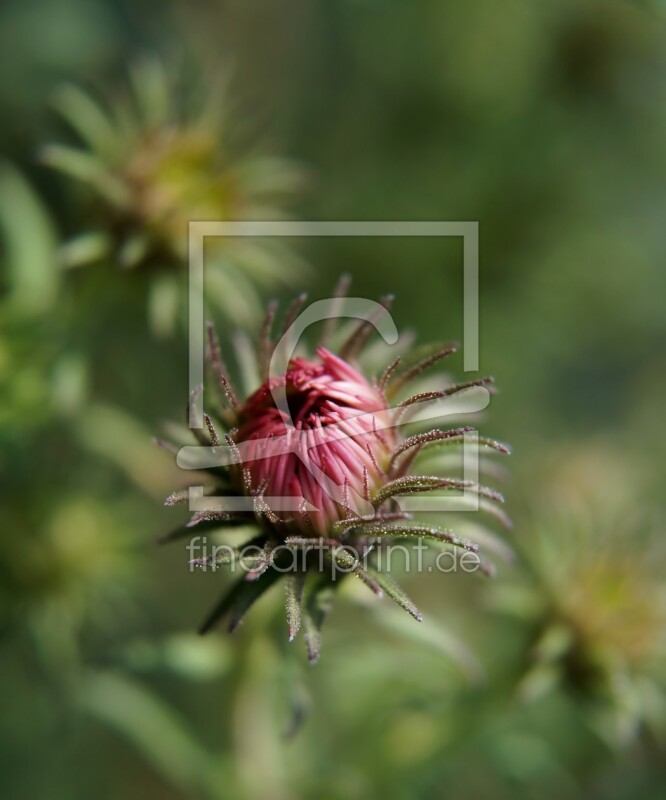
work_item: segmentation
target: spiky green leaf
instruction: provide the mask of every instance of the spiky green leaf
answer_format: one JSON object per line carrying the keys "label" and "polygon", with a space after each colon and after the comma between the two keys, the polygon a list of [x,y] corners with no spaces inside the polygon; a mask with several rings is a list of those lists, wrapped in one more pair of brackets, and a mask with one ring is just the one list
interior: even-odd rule
{"label": "spiky green leaf", "polygon": [[452,545],[474,552],[478,552],[479,548],[477,544],[468,539],[459,537],[452,531],[429,526],[416,524],[406,525],[394,525],[379,524],[363,526],[357,529],[360,534],[379,538],[414,539],[424,539]]}
{"label": "spiky green leaf", "polygon": [[244,576],[237,580],[223,596],[218,603],[212,610],[199,629],[200,634],[205,634],[213,627],[226,615],[230,614],[229,631],[234,632],[247,612],[258,599],[272,586],[279,577],[281,573],[274,569],[268,569],[255,580],[247,581]]}
{"label": "spiky green leaf", "polygon": [[331,609],[332,591],[331,586],[327,578],[322,577],[313,587],[303,608],[302,615],[303,632],[310,664],[315,664],[319,659],[321,648],[321,630],[327,615]]}
{"label": "spiky green leaf", "polygon": [[297,635],[301,625],[303,598],[306,574],[304,570],[299,570],[290,573],[285,577],[286,591],[286,610],[289,629],[289,640],[292,641]]}
{"label": "spiky green leaf", "polygon": [[377,507],[387,500],[395,497],[421,493],[438,490],[465,490],[497,502],[503,502],[503,496],[491,488],[482,486],[472,481],[453,478],[444,478],[437,476],[420,476],[404,476],[388,482],[375,492],[371,500],[373,504]]}
{"label": "spiky green leaf", "polygon": [[372,567],[368,567],[368,571],[382,589],[384,593],[419,622],[422,622],[422,614],[398,584],[387,573],[383,573],[377,570]]}

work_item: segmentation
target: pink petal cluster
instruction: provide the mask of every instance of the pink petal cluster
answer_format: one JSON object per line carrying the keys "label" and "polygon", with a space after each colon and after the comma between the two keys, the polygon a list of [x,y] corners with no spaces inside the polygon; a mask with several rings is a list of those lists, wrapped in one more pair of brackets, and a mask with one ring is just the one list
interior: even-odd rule
{"label": "pink petal cluster", "polygon": [[[332,522],[368,511],[370,494],[385,480],[385,470],[395,444],[394,433],[387,425],[387,404],[382,392],[345,361],[324,348],[316,350],[318,360],[292,359],[284,376],[267,381],[247,400],[240,413],[240,426],[234,440],[242,447],[244,463],[253,493],[269,498],[289,496],[303,501],[299,513],[275,511],[279,518],[310,535],[328,535]],[[273,391],[276,385],[285,386],[290,414],[276,408]]]}

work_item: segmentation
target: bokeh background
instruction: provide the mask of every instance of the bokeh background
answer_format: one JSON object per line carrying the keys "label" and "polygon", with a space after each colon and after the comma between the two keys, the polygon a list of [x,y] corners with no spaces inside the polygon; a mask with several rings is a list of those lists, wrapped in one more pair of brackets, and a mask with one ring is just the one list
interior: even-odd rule
{"label": "bokeh background", "polygon": [[[9,800],[104,798],[503,798],[660,798],[666,796],[666,696],[664,692],[664,523],[666,284],[666,11],[661,3],[596,0],[411,0],[330,0],[326,2],[164,2],[117,0],[6,0],[0,13],[0,141],[4,157],[0,169],[0,430],[2,489],[0,564],[0,794]],[[183,270],[171,218],[108,203],[109,174],[171,189],[181,215],[261,216],[286,213],[310,220],[479,220],[481,262],[481,371],[495,375],[500,386],[481,429],[514,445],[509,470],[492,476],[507,495],[515,529],[504,537],[514,550],[492,582],[476,576],[408,575],[403,583],[426,614],[422,627],[351,590],[327,621],[321,663],[308,669],[300,643],[288,646],[276,596],[260,604],[239,634],[196,637],[195,628],[228,580],[223,573],[189,573],[182,546],[157,547],[156,538],[182,521],[184,513],[161,502],[184,479],[152,441],[167,420],[182,420],[187,391],[186,341],[176,302],[183,286],[163,277]],[[458,241],[321,240],[289,242],[289,250],[220,255],[219,304],[212,310],[225,342],[237,324],[253,329],[258,302],[303,291],[325,297],[341,272],[351,273],[358,296],[396,293],[395,319],[424,340],[461,338],[461,247]],[[96,109],[123,109],[121,95],[138,68],[154,118],[143,117],[123,140],[117,130],[97,160],[54,157],[53,142],[83,148],[81,131],[105,131]],[[188,102],[203,95],[221,118],[200,117],[194,140],[185,134]],[[172,129],[162,162],[140,125]],[[219,159],[232,178],[228,194],[208,193]],[[67,270],[64,263],[85,251],[92,263]],[[160,69],[174,80],[164,97]]]}

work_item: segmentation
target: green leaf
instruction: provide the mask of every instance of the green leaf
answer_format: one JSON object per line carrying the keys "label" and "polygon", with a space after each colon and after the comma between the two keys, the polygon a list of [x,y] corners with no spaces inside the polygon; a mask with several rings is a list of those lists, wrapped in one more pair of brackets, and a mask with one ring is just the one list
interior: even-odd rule
{"label": "green leaf", "polygon": [[[120,266],[126,269],[131,269],[137,266],[146,256],[150,247],[150,239],[147,233],[141,232],[129,237],[123,244],[118,253],[118,259]],[[173,275],[160,276],[163,282],[165,278],[173,281]],[[177,294],[177,285],[170,291]]]}
{"label": "green leaf", "polygon": [[356,530],[360,533],[368,536],[379,537],[387,537],[412,539],[416,538],[429,540],[461,547],[472,552],[478,552],[479,548],[475,543],[468,539],[458,537],[453,531],[419,524],[403,524],[397,525],[376,524],[360,526]]}
{"label": "green leaf", "polygon": [[203,635],[216,625],[223,616],[230,614],[229,632],[234,632],[249,609],[274,583],[280,577],[281,573],[271,568],[262,573],[256,580],[248,581],[243,576],[227,591],[205,620],[198,632]]}
{"label": "green leaf", "polygon": [[212,254],[206,264],[205,284],[206,288],[206,299],[217,308],[235,324],[244,328],[261,317],[262,310],[255,286],[241,270],[237,268],[228,260],[223,260],[216,255]]}
{"label": "green leaf", "polygon": [[163,275],[153,281],[150,286],[148,298],[148,318],[151,331],[159,338],[167,338],[173,335],[177,322],[180,299],[178,281],[174,275]]}
{"label": "green leaf", "polygon": [[139,486],[149,493],[159,496],[163,493],[164,480],[172,471],[171,465],[166,464],[161,453],[152,445],[149,433],[138,420],[117,408],[98,404],[87,406],[77,417],[75,431],[80,442],[86,449],[102,456],[119,467]]}
{"label": "green leaf", "polygon": [[429,354],[412,366],[396,375],[393,380],[389,382],[387,390],[387,397],[392,397],[404,386],[426,370],[440,361],[455,353],[457,349],[456,345],[452,343],[444,346],[433,346],[433,352]]}
{"label": "green leaf", "polygon": [[201,746],[186,728],[182,720],[160,699],[151,693],[147,687],[124,676],[108,672],[98,672],[87,675],[78,689],[78,696],[84,708],[102,722],[113,728],[130,741],[164,778],[187,793],[204,791],[212,778],[212,758]]}
{"label": "green leaf", "polygon": [[373,593],[381,597],[383,594],[382,589],[374,578],[359,562],[358,558],[342,546],[337,547],[333,546],[330,550],[330,554],[337,568],[343,572],[343,575],[352,574],[357,577],[370,588]]}
{"label": "green leaf", "polygon": [[110,237],[101,231],[88,231],[69,240],[60,247],[58,253],[59,263],[66,269],[90,265],[107,257],[111,253],[112,243]]}
{"label": "green leaf", "polygon": [[11,300],[19,310],[32,314],[42,312],[53,304],[58,290],[59,274],[57,267],[57,233],[48,213],[42,202],[28,183],[16,169],[8,163],[0,164],[0,232],[5,253],[4,260],[9,277],[9,288]]}
{"label": "green leaf", "polygon": [[229,641],[221,637],[211,637],[203,638],[192,632],[173,634],[159,640],[153,637],[134,639],[121,649],[122,663],[134,672],[165,671],[185,679],[198,682],[215,680],[228,671],[232,664],[232,647]]}
{"label": "green leaf", "polygon": [[125,208],[129,201],[128,190],[126,186],[106,171],[103,163],[94,155],[85,151],[62,145],[52,144],[43,148],[41,155],[42,162],[76,179],[89,184],[106,200],[111,204],[120,208]]}
{"label": "green leaf", "polygon": [[[510,454],[510,448],[506,445],[495,440],[484,437],[467,435],[475,433],[475,429],[471,427],[465,427],[456,429],[442,430],[436,429],[408,437],[394,452],[391,459],[390,466],[392,467],[401,455],[412,448],[416,448],[416,452],[408,455],[406,460],[410,461],[414,457],[436,447],[445,447],[465,445],[467,447],[474,445],[495,450],[503,454]],[[404,460],[400,471],[404,471]]]}
{"label": "green leaf", "polygon": [[107,157],[114,153],[118,138],[117,132],[111,120],[98,103],[87,93],[75,85],[65,85],[56,93],[53,104],[59,113],[78,134],[85,143],[100,156]]}
{"label": "green leaf", "polygon": [[315,584],[311,591],[302,612],[303,631],[310,664],[315,664],[319,659],[321,648],[321,630],[326,617],[331,608],[332,590],[330,583],[327,578],[323,578]]}
{"label": "green leaf", "polygon": [[503,496],[494,490],[471,481],[452,478],[444,478],[437,476],[420,476],[416,475],[398,478],[385,484],[372,496],[372,505],[379,506],[387,500],[395,497],[437,490],[466,490],[498,502],[503,502]]}
{"label": "green leaf", "polygon": [[289,631],[289,640],[293,641],[299,631],[301,624],[303,597],[306,573],[302,569],[291,573],[286,576],[286,608]]}
{"label": "green leaf", "polygon": [[158,544],[164,544],[183,539],[191,538],[194,536],[230,528],[236,528],[251,525],[252,521],[246,518],[234,517],[230,516],[229,518],[219,519],[203,519],[195,524],[185,523],[179,526],[168,533],[161,536],[158,540]]}
{"label": "green leaf", "polygon": [[269,195],[273,196],[290,195],[302,190],[305,184],[306,174],[301,165],[287,159],[273,156],[266,156],[262,157],[256,157],[241,164],[237,169],[239,180],[249,193],[260,195]]}
{"label": "green leaf", "polygon": [[143,121],[149,126],[161,126],[168,121],[171,89],[163,63],[158,58],[145,58],[131,66],[130,73],[132,87]]}
{"label": "green leaf", "polygon": [[430,649],[444,657],[448,661],[453,662],[465,675],[470,682],[477,683],[483,679],[483,670],[481,664],[459,636],[451,632],[430,616],[421,625],[416,625],[394,606],[387,604],[381,604],[372,608],[372,621],[398,636],[403,642],[407,641]]}
{"label": "green leaf", "polygon": [[533,701],[546,695],[556,688],[562,677],[557,664],[551,663],[538,663],[531,668],[521,680],[517,688],[517,694],[522,700]]}
{"label": "green leaf", "polygon": [[422,622],[422,614],[405,593],[393,579],[390,575],[381,572],[369,566],[368,570],[372,575],[382,589],[384,593],[419,622]]}

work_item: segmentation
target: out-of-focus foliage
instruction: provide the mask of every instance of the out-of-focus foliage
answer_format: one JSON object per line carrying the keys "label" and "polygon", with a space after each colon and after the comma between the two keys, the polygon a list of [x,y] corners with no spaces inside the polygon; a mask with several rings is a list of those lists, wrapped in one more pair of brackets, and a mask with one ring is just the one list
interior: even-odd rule
{"label": "out-of-focus foliage", "polygon": [[644,474],[637,464],[628,473],[621,452],[598,440],[593,448],[572,444],[562,453],[555,452],[543,486],[533,505],[531,536],[516,543],[526,570],[514,582],[493,587],[491,605],[522,621],[532,628],[533,645],[517,688],[518,697],[530,702],[559,689],[584,708],[587,723],[612,747],[623,746],[647,729],[655,736],[664,736],[666,717],[666,594],[663,582],[666,552],[644,496]]}
{"label": "out-of-focus foliage", "polygon": [[521,682],[519,693],[530,700],[560,685],[576,699],[589,706],[589,719],[600,735],[613,744],[635,737],[643,723],[663,730],[666,697],[663,682],[665,659],[664,641],[666,604],[661,579],[664,573],[663,557],[656,558],[661,542],[653,542],[633,527],[624,528],[620,535],[610,527],[597,528],[594,521],[586,522],[554,512],[552,528],[535,530],[535,539],[526,550],[530,568],[534,573],[532,586],[514,598],[513,612],[533,619],[537,633],[532,657],[534,662]]}
{"label": "out-of-focus foliage", "polygon": [[[1,10],[0,143],[0,469],[2,474],[0,794],[13,800],[107,798],[427,798],[657,798],[664,793],[663,580],[666,344],[663,207],[666,158],[666,20],[663,3],[614,0],[464,0],[343,0],[288,4],[130,0],[10,0]],[[157,420],[178,417],[187,385],[187,351],[181,336],[165,340],[147,336],[146,303],[169,310],[173,289],[158,288],[175,271],[153,256],[179,247],[176,220],[218,211],[218,167],[232,151],[253,160],[257,141],[312,167],[318,185],[293,213],[304,219],[471,219],[480,221],[480,369],[495,374],[499,391],[488,409],[494,435],[515,445],[506,493],[513,522],[515,558],[490,585],[463,575],[400,576],[425,618],[417,627],[348,587],[330,617],[325,653],[314,671],[282,639],[281,597],[267,595],[235,638],[193,636],[201,608],[223,588],[223,573],[190,573],[185,550],[155,547],[155,539],[175,524],[159,501],[181,479],[149,442]],[[321,296],[342,271],[351,272],[360,297],[396,293],[396,322],[428,341],[462,337],[462,252],[459,240],[320,239],[299,243],[315,269],[308,287]],[[107,94],[127,84],[129,67],[155,57],[168,75],[182,75],[167,107],[204,109],[219,56],[229,65],[235,106],[223,101],[222,131],[231,120],[234,144],[199,140],[187,124],[150,147],[117,116],[137,90]],[[126,189],[128,170],[149,188],[150,214],[132,198],[120,214],[86,182],[68,180],[37,161],[45,142],[66,142]],[[109,254],[84,269],[63,271],[56,263],[86,231],[102,232]],[[149,218],[147,248],[133,270],[118,269],[117,259]],[[274,260],[251,271],[261,296],[281,288]],[[101,151],[85,136],[87,117],[108,130],[110,151]],[[202,70],[180,72],[181,53],[195,53]],[[129,116],[145,132],[146,115],[136,105]],[[76,124],[64,126],[53,99]]]}
{"label": "out-of-focus foliage", "polygon": [[[89,218],[90,194],[97,200],[88,229],[78,233],[61,248],[58,261],[66,268],[109,262],[121,270],[150,270],[147,289],[149,318],[154,332],[164,335],[172,332],[178,315],[185,319],[189,255],[188,222],[199,221],[271,220],[285,217],[284,204],[302,184],[302,172],[286,159],[239,152],[234,111],[218,73],[211,71],[205,78],[209,84],[199,88],[197,78],[186,72],[179,83],[158,60],[140,60],[131,67],[129,89],[108,102],[108,108],[75,85],[64,86],[55,94],[54,105],[78,136],[81,145],[50,144],[42,149],[41,161],[85,185],[89,192],[77,210],[77,219]],[[287,247],[265,240],[210,238],[206,246],[206,300],[235,324],[246,324],[258,316],[257,283],[269,288],[294,282],[303,267]],[[113,274],[109,280],[123,279]]]}

